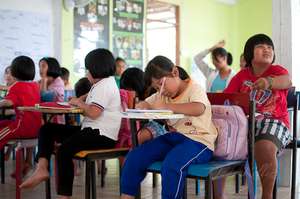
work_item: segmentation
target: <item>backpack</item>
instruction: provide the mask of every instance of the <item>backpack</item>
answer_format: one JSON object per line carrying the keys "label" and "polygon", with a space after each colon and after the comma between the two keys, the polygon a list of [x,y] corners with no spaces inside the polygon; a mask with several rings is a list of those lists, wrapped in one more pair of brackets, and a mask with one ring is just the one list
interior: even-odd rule
{"label": "backpack", "polygon": [[212,120],[214,124],[218,131],[218,136],[216,142],[216,147],[214,153],[214,158],[221,160],[243,160],[247,159],[248,149],[248,138],[247,140],[248,132],[248,120],[244,112],[241,107],[233,105],[212,105]]}

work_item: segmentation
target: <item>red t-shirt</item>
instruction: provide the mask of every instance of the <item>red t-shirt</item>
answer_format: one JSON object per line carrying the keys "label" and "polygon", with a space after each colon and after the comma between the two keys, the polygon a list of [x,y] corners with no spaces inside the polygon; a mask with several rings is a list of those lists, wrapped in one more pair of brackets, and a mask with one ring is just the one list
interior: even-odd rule
{"label": "red t-shirt", "polygon": [[41,126],[41,114],[37,112],[30,112],[28,111],[22,112],[16,109],[16,107],[21,106],[33,106],[38,103],[40,103],[40,91],[38,83],[34,82],[17,82],[12,85],[9,89],[5,99],[13,101],[13,106],[15,110],[16,114],[16,119],[8,126],[11,130],[16,132],[20,137],[36,137]]}
{"label": "red t-shirt", "polygon": [[241,71],[233,77],[227,88],[223,92],[229,93],[238,92],[245,93],[249,93],[250,97],[255,97],[256,102],[256,106],[257,112],[262,114],[267,117],[280,120],[289,128],[289,118],[287,110],[287,97],[288,89],[284,89],[280,90],[276,89],[272,89],[270,93],[269,90],[263,90],[253,91],[249,86],[258,79],[262,77],[266,77],[270,76],[273,77],[283,75],[287,75],[288,71],[280,65],[271,65],[262,75],[258,76],[254,76],[250,68],[247,68]]}

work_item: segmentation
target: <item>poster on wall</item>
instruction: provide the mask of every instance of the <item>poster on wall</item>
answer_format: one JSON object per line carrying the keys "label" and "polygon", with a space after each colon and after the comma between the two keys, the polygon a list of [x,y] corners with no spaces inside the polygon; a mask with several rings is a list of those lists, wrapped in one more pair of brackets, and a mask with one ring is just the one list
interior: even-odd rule
{"label": "poster on wall", "polygon": [[97,48],[109,48],[109,0],[94,0],[84,7],[79,7],[74,9],[74,68],[73,72],[79,76],[84,76],[85,72],[84,59],[86,54],[90,51]]}
{"label": "poster on wall", "polygon": [[128,67],[136,67],[143,68],[143,32],[144,10],[144,0],[113,0],[113,52],[116,57],[120,57],[126,60]]}
{"label": "poster on wall", "polygon": [[46,14],[33,12],[12,10],[4,9],[0,9],[0,45],[1,43],[0,52],[0,84],[5,84],[3,76],[5,68],[11,64],[12,60],[16,57],[21,55],[25,55],[31,57],[35,63],[36,69],[36,73],[35,80],[39,79],[38,66],[39,60],[43,57],[52,55],[52,31],[51,27],[50,16]]}

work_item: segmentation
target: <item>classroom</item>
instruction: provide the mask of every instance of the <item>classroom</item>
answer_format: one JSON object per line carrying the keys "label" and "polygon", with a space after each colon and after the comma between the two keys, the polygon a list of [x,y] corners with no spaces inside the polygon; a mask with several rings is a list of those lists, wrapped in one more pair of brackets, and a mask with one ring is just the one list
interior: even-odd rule
{"label": "classroom", "polygon": [[300,61],[298,57],[300,50],[300,0],[25,0],[0,0],[0,194],[0,198],[33,199],[43,198],[74,199],[94,198],[123,199],[143,198],[148,199],[170,198],[233,199],[247,198],[254,199],[300,199],[299,166],[300,121],[297,115],[300,105]]}

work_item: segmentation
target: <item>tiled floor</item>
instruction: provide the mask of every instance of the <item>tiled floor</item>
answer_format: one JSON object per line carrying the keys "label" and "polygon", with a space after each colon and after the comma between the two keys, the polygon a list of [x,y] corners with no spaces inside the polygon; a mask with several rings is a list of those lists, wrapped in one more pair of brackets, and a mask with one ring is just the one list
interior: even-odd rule
{"label": "tiled floor", "polygon": [[[97,179],[97,198],[106,199],[115,199],[120,198],[119,194],[118,179],[118,168],[116,159],[107,161],[108,172],[106,178],[106,184],[104,188],[100,188],[100,178]],[[14,163],[10,160],[11,161],[6,162],[6,184],[0,184],[0,199],[15,199],[15,182],[9,175],[14,167]],[[160,199],[160,181],[158,184],[157,188],[152,188],[152,176],[150,173],[143,182],[142,187],[142,199]],[[32,190],[28,190],[22,191],[22,199],[38,199],[45,198],[44,183]],[[232,177],[228,179],[229,182],[227,187],[228,199],[236,199],[247,198],[247,187],[242,185],[241,189],[240,194],[234,194],[234,181]],[[84,175],[80,175],[75,178],[73,194],[74,199],[84,199]],[[189,179],[188,182],[188,198],[193,199],[199,199],[204,198],[203,194],[203,184],[205,183],[201,182],[201,189],[199,197],[195,195],[195,180]],[[278,192],[278,199],[286,199],[290,198],[289,193],[289,188],[280,188]],[[54,188],[54,180],[52,177],[52,198],[57,198]],[[81,173],[85,170],[82,168]],[[298,197],[300,199],[300,193]]]}

